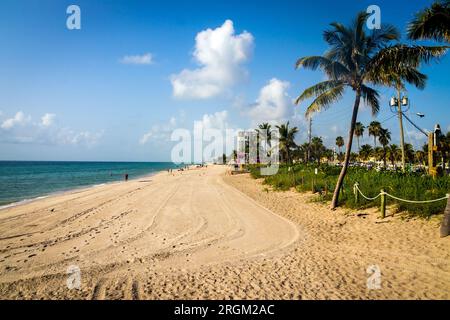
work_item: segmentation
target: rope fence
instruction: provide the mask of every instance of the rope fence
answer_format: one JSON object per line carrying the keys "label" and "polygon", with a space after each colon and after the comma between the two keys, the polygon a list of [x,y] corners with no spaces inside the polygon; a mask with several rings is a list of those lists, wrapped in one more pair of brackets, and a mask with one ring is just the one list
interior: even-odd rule
{"label": "rope fence", "polygon": [[420,201],[404,199],[397,197],[386,192],[382,188],[378,195],[374,197],[369,197],[363,194],[359,187],[359,183],[357,181],[354,185],[353,190],[355,197],[355,202],[358,203],[360,194],[364,199],[370,201],[374,201],[380,197],[381,213],[381,218],[384,219],[386,212],[386,204],[387,196],[398,201],[403,202],[414,204],[426,204],[433,203],[449,199],[450,198],[450,194],[446,194],[446,196],[438,199],[430,200],[424,200]]}

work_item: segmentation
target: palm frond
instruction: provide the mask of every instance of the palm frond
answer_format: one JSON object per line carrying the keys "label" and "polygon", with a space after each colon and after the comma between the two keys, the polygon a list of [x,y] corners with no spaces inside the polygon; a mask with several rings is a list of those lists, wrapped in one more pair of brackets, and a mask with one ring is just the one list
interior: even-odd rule
{"label": "palm frond", "polygon": [[450,0],[444,1],[436,1],[432,6],[418,13],[413,21],[408,25],[408,37],[413,40],[432,39],[439,41],[445,41],[450,42]]}
{"label": "palm frond", "polygon": [[417,70],[421,63],[429,63],[433,60],[437,60],[445,54],[449,47],[447,46],[417,46],[395,45],[384,48],[378,52],[368,64],[365,79],[377,84],[392,86],[392,85],[401,86],[403,81],[407,82],[414,85],[420,89],[424,88],[427,77]]}
{"label": "palm frond", "polygon": [[361,95],[364,101],[367,105],[371,107],[372,115],[376,115],[379,111],[380,110],[379,97],[379,93],[375,89],[362,85],[361,88]]}
{"label": "palm frond", "polygon": [[302,67],[306,69],[317,70],[318,67],[323,68],[330,65],[332,62],[331,60],[326,58],[322,56],[306,56],[308,57],[303,57],[297,60],[296,65],[295,65],[297,70],[298,69]]}
{"label": "palm frond", "polygon": [[345,89],[345,85],[343,84],[335,87],[323,93],[316,98],[307,109],[305,115],[309,117],[312,113],[327,109],[331,104],[335,102],[341,98],[343,94]]}
{"label": "palm frond", "polygon": [[314,85],[307,89],[295,100],[295,104],[299,105],[298,104],[306,99],[316,96],[316,97],[333,88],[339,85],[342,85],[343,83],[342,81],[334,80],[327,80],[329,81],[324,81]]}

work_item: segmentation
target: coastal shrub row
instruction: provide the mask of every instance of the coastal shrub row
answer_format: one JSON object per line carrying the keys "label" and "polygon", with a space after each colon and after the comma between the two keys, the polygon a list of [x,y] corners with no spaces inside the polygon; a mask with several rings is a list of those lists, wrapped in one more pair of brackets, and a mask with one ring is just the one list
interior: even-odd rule
{"label": "coastal shrub row", "polygon": [[[399,198],[411,200],[430,200],[444,197],[450,190],[450,177],[440,177],[435,179],[424,174],[414,173],[405,173],[393,171],[379,171],[356,167],[351,167],[346,177],[340,198],[340,204],[348,208],[361,209],[380,206],[380,199],[373,201],[367,201],[362,196],[356,204],[352,186],[357,182],[361,191],[368,197],[374,197],[379,194],[381,189]],[[317,194],[320,201],[330,201],[340,171],[340,167],[325,165],[318,166],[301,164],[287,166],[281,166],[277,174],[270,176],[261,176],[258,164],[248,167],[253,178],[264,178],[264,184],[272,186],[276,190],[287,190],[294,188],[300,192],[312,191]],[[427,218],[434,214],[444,212],[446,201],[427,204],[411,204],[388,198],[388,204],[395,204],[399,211],[405,211],[413,215]]]}

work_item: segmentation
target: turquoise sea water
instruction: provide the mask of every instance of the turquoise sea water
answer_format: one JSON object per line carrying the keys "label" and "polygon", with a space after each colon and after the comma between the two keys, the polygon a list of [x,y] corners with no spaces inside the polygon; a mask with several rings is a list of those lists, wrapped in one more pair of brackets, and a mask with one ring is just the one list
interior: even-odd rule
{"label": "turquoise sea water", "polygon": [[51,194],[58,192],[110,182],[124,180],[124,174],[128,173],[130,179],[152,174],[164,170],[171,168],[176,168],[176,164],[164,162],[139,163],[131,162],[80,162],[16,161],[0,161],[0,206]]}

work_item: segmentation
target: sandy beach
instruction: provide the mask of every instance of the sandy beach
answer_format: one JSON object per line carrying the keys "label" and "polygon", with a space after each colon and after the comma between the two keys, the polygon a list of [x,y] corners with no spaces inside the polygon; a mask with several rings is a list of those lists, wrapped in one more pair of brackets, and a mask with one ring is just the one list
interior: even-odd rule
{"label": "sandy beach", "polygon": [[[311,195],[292,192],[273,192],[247,175],[227,176],[222,165],[169,174],[164,172],[151,177],[106,185],[53,196],[26,204],[0,210],[0,298],[9,299],[450,299],[450,238],[439,239],[440,216],[428,221],[416,219],[406,221],[400,214],[380,221],[376,209],[354,212],[341,209],[331,213],[324,205],[311,202]],[[373,290],[367,289],[368,267],[377,265],[381,272],[381,289]],[[69,289],[67,281],[74,267],[80,270],[80,287]]]}

